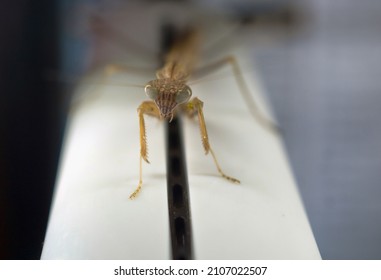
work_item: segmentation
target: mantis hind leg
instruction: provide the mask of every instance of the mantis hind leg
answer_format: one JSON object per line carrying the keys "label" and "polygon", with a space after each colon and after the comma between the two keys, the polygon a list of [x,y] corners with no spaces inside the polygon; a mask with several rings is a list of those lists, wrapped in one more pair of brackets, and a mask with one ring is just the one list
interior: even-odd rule
{"label": "mantis hind leg", "polygon": [[205,154],[206,154],[210,153],[212,156],[217,169],[221,176],[229,181],[233,182],[234,183],[239,183],[241,182],[237,179],[233,177],[226,175],[222,170],[214,152],[212,149],[210,144],[204,117],[203,110],[203,103],[199,98],[195,97],[183,107],[183,108],[187,114],[191,117],[196,115],[197,113],[199,124],[201,137],[203,148],[204,146]]}
{"label": "mantis hind leg", "polygon": [[262,127],[268,130],[273,133],[279,133],[279,128],[277,124],[263,115],[253,97],[243,77],[243,75],[238,63],[235,57],[231,55],[224,58],[220,60],[206,66],[198,70],[195,76],[196,79],[202,79],[199,77],[205,76],[214,71],[222,67],[227,64],[231,66],[233,73],[235,79],[239,88],[239,90],[249,109],[252,115],[258,122]]}
{"label": "mantis hind leg", "polygon": [[100,69],[96,69],[92,70],[88,73],[82,76],[81,80],[84,84],[88,84],[89,88],[80,95],[73,98],[70,110],[71,114],[75,112],[85,104],[97,100],[105,91],[106,86],[112,86],[133,87],[144,88],[144,85],[133,84],[129,83],[123,83],[111,81],[111,77],[115,76],[117,74],[122,74],[133,73],[137,74],[141,76],[151,76],[155,72],[154,69],[148,69],[135,67],[131,67],[118,64],[107,64]]}

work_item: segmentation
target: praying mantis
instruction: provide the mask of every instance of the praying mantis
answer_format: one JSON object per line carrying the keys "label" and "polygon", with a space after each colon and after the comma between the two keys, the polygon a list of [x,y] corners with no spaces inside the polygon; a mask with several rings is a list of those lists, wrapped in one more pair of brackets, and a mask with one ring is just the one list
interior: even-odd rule
{"label": "praying mantis", "polygon": [[[240,180],[228,175],[223,171],[211,146],[209,139],[203,111],[203,102],[197,97],[192,98],[192,91],[187,83],[191,75],[195,70],[196,62],[199,55],[201,36],[200,30],[190,29],[177,38],[164,58],[164,65],[156,73],[156,79],[149,81],[144,88],[146,94],[149,100],[144,101],[139,105],[137,110],[138,114],[140,134],[139,182],[136,188],[130,196],[130,200],[136,198],[141,191],[143,183],[142,166],[143,161],[149,163],[148,156],[146,127],[145,126],[145,116],[151,116],[162,120],[171,121],[176,114],[184,114],[190,117],[197,117],[200,130],[201,139],[205,154],[210,154],[219,173],[223,178],[235,184],[239,184]],[[277,127],[269,120],[262,116],[257,107],[255,102],[252,98],[243,78],[241,71],[234,57],[230,56],[204,67],[200,72],[208,72],[227,64],[231,65],[235,79],[244,98],[256,120],[265,128],[273,132],[277,132]],[[123,71],[124,67],[117,65],[107,65],[107,71],[108,75],[117,72]]]}

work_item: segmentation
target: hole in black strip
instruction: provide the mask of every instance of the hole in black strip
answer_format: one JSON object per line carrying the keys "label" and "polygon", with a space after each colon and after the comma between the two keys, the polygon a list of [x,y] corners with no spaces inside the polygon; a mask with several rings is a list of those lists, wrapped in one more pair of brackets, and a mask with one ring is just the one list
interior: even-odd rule
{"label": "hole in black strip", "polygon": [[186,254],[181,253],[183,254],[180,254],[177,258],[177,260],[187,260],[186,256],[184,255]]}
{"label": "hole in black strip", "polygon": [[180,160],[178,157],[172,157],[170,163],[171,161],[171,167],[172,175],[176,176],[180,176],[181,175]]}
{"label": "hole in black strip", "polygon": [[177,245],[181,247],[184,247],[185,245],[185,222],[183,218],[181,217],[177,217],[175,220],[175,225],[176,237]]}
{"label": "hole in black strip", "polygon": [[176,130],[170,129],[169,134],[169,140],[168,138],[169,145],[171,148],[172,149],[178,149],[180,145],[180,140],[179,135],[178,135]]}
{"label": "hole in black strip", "polygon": [[177,208],[181,208],[183,206],[184,198],[183,193],[183,189],[181,185],[177,184],[175,184],[172,189],[173,193],[173,202],[175,207]]}

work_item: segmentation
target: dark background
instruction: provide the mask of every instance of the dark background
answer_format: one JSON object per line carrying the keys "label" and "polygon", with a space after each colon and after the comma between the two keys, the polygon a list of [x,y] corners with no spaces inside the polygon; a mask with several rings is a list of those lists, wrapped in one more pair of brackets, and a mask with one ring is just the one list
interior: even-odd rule
{"label": "dark background", "polygon": [[57,2],[49,0],[31,1],[14,0],[0,2],[0,135],[0,259],[39,259],[43,243],[46,225],[54,183],[64,119],[64,115],[57,82],[47,78],[47,70],[59,70],[59,44]]}

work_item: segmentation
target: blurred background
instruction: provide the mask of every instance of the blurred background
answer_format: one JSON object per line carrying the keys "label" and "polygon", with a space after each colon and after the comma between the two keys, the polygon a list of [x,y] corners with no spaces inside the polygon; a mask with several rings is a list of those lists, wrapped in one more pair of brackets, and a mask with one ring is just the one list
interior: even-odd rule
{"label": "blurred background", "polygon": [[[152,20],[148,14],[151,8],[164,2],[166,7],[181,3],[201,7],[206,11],[225,15],[230,18],[243,18],[255,26],[250,35],[253,39],[236,43],[246,44],[250,51],[252,61],[243,69],[247,71],[254,66],[260,77],[266,95],[282,130],[284,143],[313,231],[323,259],[381,259],[381,187],[381,126],[379,121],[381,117],[381,2],[376,0],[345,0],[263,1],[259,0],[219,1],[157,1],[43,0],[37,1],[7,0],[0,2],[0,137],[0,259],[39,259],[43,244],[71,91],[76,79],[88,68],[106,61],[110,54],[120,55],[122,44],[107,44],[113,39],[112,30],[133,30],[126,38],[132,39],[128,43],[133,58],[136,52],[144,52],[148,62],[155,58],[158,45],[157,28],[149,25]],[[148,8],[125,19],[125,26],[115,26],[111,19],[124,15],[115,13],[121,3],[135,7],[138,2]],[[133,20],[140,20],[140,24],[133,26]],[[140,41],[149,39],[157,44]]]}

